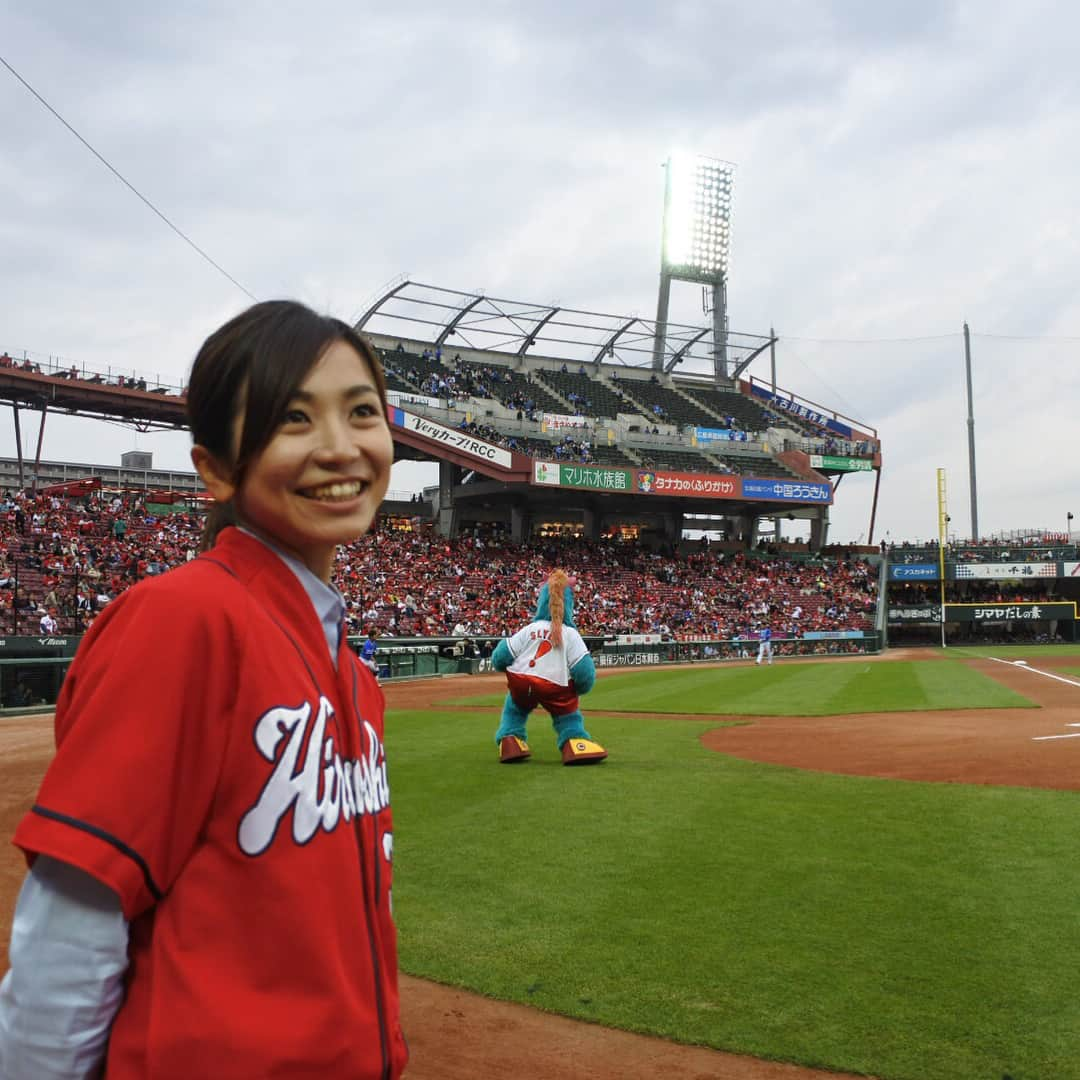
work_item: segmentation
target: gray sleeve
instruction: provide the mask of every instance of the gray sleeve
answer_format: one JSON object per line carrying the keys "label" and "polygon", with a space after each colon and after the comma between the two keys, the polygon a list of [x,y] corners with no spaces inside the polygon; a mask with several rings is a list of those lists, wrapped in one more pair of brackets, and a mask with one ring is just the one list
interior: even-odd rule
{"label": "gray sleeve", "polygon": [[128,928],[117,894],[87,873],[64,862],[39,855],[22,886],[14,913],[10,949],[11,968],[0,983],[0,1080],[82,1080],[96,1075],[105,1053],[112,1021],[123,1000],[123,976],[128,964]]}

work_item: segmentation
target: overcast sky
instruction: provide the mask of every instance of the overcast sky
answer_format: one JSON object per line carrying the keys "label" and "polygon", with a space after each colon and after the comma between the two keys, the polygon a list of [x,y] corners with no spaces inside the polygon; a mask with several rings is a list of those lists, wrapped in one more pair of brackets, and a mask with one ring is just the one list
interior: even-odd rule
{"label": "overcast sky", "polygon": [[[334,2],[131,4],[105,0],[32,5],[0,0],[0,55],[134,186],[256,298],[294,297],[350,320],[398,274],[440,286],[615,314],[655,314],[665,157],[678,148],[736,163],[729,315],[734,331],[779,334],[778,383],[876,427],[885,453],[874,540],[936,535],[935,468],[947,468],[950,513],[958,536],[971,534],[962,322],[971,324],[980,533],[1035,525],[1063,531],[1077,495],[1074,414],[1080,399],[1080,64],[1080,8],[1064,2],[796,1],[758,5],[712,0],[398,5]],[[0,273],[3,279],[0,349],[182,378],[204,336],[251,300],[175,235],[5,69],[0,69]],[[186,438],[50,417],[43,452],[48,459],[116,463],[124,449],[152,449],[157,467],[189,468]],[[832,513],[832,539],[866,538],[874,484],[866,474],[842,481]],[[675,285],[672,318],[701,320],[699,289]],[[0,455],[14,455],[12,413],[0,411]],[[23,438],[32,445],[37,427],[24,413]],[[395,466],[394,489],[414,482]],[[769,378],[765,357],[750,372]]]}

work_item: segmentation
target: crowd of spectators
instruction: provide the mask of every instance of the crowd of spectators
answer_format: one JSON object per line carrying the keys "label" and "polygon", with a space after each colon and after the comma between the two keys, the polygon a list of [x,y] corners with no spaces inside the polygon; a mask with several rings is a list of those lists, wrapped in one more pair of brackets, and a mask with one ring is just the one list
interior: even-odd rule
{"label": "crowd of spectators", "polygon": [[[960,563],[1015,562],[1019,563],[1048,562],[1078,559],[1077,546],[1066,533],[1048,533],[1021,538],[992,538],[951,541],[944,546],[945,560]],[[939,544],[935,539],[924,543],[904,542],[898,544],[881,541],[881,551],[894,563],[912,563],[935,562],[939,561]]]}
{"label": "crowd of spectators", "polygon": [[[426,349],[419,356],[425,367],[418,366],[413,355],[405,352],[400,343],[397,349],[384,355],[383,362],[387,371],[413,386],[428,397],[436,399],[452,407],[470,398],[494,398],[516,413],[516,420],[537,421],[542,411],[530,391],[533,376],[525,372],[525,387],[514,387],[514,375],[508,369],[464,361],[456,354],[452,361],[452,369],[442,365],[442,348]],[[640,406],[625,395],[614,372],[612,392],[626,411],[638,414],[642,419],[644,432],[660,435],[659,423],[667,423],[671,419],[659,402]],[[527,453],[533,452],[523,438],[499,431],[494,424],[475,425],[473,421],[463,421],[457,426],[497,445]],[[597,459],[587,441],[579,441],[576,447],[565,441],[552,447],[552,455],[555,459],[594,464]],[[567,415],[586,417],[593,416],[593,403],[589,397],[575,389],[563,388],[562,395],[569,404]],[[717,459],[703,460],[693,466],[701,471],[735,473],[736,469],[729,464],[717,465]],[[720,426],[736,430],[736,417],[726,416],[718,421]],[[584,365],[579,365],[577,375],[588,378]],[[560,370],[563,375],[570,372],[565,362]],[[635,433],[642,429],[642,424],[630,428]],[[658,380],[654,373],[649,381],[655,384]]]}
{"label": "crowd of spectators", "polygon": [[552,445],[551,454],[555,460],[564,461],[572,461],[584,464],[595,462],[591,441],[584,439],[577,439],[567,433],[559,440]]}
{"label": "crowd of spectators", "polygon": [[564,395],[570,403],[572,407],[573,415],[582,416],[589,415],[592,411],[592,404],[591,399],[578,393],[574,390],[568,390]]}
{"label": "crowd of spectators", "polygon": [[[514,631],[532,616],[536,591],[552,567],[560,564],[577,576],[578,624],[586,634],[654,633],[673,638],[708,637],[727,639],[769,624],[778,636],[801,636],[805,631],[872,630],[877,600],[877,571],[860,559],[797,561],[705,549],[686,555],[653,553],[633,543],[554,538],[514,546],[501,526],[480,527],[453,541],[438,535],[430,525],[415,517],[409,524],[385,519],[370,535],[341,550],[334,579],[346,600],[349,633],[361,633],[373,626],[391,636],[501,636]],[[6,633],[38,634],[45,619],[53,620],[57,634],[84,632],[103,608],[130,585],[196,557],[203,519],[195,512],[151,513],[140,494],[98,494],[79,499],[24,495],[7,496],[0,503],[0,629]]]}
{"label": "crowd of spectators", "polygon": [[[1056,578],[1043,578],[1020,581],[972,580],[947,583],[947,603],[955,604],[974,603],[1046,603],[1064,599],[1058,591]],[[940,603],[941,590],[940,582],[892,582],[889,588],[888,597],[890,606],[922,606]]]}
{"label": "crowd of spectators", "polygon": [[433,373],[421,378],[419,372],[410,372],[410,380],[417,383],[424,394],[446,400],[464,400],[470,397],[483,398],[490,398],[494,396],[490,387],[484,379],[469,369],[465,369],[459,372]]}
{"label": "crowd of spectators", "polygon": [[78,633],[86,629],[101,610],[122,591],[143,578],[159,574],[197,555],[203,517],[194,513],[174,513],[162,518],[148,512],[142,495],[118,493],[73,500],[56,496],[13,494],[0,499],[0,632],[32,634]]}
{"label": "crowd of spectators", "polygon": [[[452,369],[423,370],[407,362],[408,354],[404,354],[399,345],[399,350],[384,357],[384,365],[387,371],[415,386],[425,395],[450,403],[464,401],[470,398],[497,399],[509,408],[517,411],[517,419],[535,420],[537,416],[537,403],[527,390],[506,391],[506,387],[513,383],[513,375],[509,370],[493,365],[479,365],[463,361],[459,355],[454,355]],[[424,350],[420,357],[428,364],[441,364],[441,347],[434,351]],[[531,376],[526,375],[527,382],[531,382]]]}
{"label": "crowd of spectators", "polygon": [[[831,435],[820,439],[785,440],[785,449],[795,449],[810,454],[866,458],[873,457],[877,450],[877,443],[871,440],[849,440],[836,438]],[[783,416],[775,416],[777,425],[783,425]]]}
{"label": "crowd of spectators", "polygon": [[[987,542],[978,547],[984,554],[983,562],[988,562],[995,551],[994,563],[1013,563],[1020,577],[1005,580],[973,578],[946,581],[946,604],[1036,604],[1041,605],[1070,600],[1059,578],[1022,574],[1026,570],[1038,570],[1023,554],[1032,555],[1035,563],[1043,561],[1038,544],[1021,550],[1014,541],[1009,541],[1007,546],[1002,542]],[[890,645],[936,644],[940,639],[939,608],[943,591],[939,581],[890,581],[887,599],[890,621],[888,633]],[[949,645],[1039,643],[1065,640],[1062,623],[1055,620],[1019,620],[982,622],[950,622],[946,631],[946,640]],[[923,547],[913,549],[899,544],[890,558],[897,562],[937,562],[937,548]],[[1076,558],[1068,549],[1062,548],[1056,558]],[[956,559],[956,551],[946,549],[946,558]]]}
{"label": "crowd of spectators", "polygon": [[[550,537],[515,547],[500,526],[490,526],[449,541],[415,518],[405,530],[386,520],[368,537],[342,550],[336,580],[346,598],[350,633],[361,633],[374,624],[382,633],[400,636],[503,635],[529,617],[536,585],[556,562],[578,575],[579,621],[585,633],[656,633],[674,638],[708,637],[731,641],[768,623],[778,637],[799,637],[807,631],[871,630],[877,603],[877,571],[864,561],[841,558],[810,560],[697,548],[690,555],[658,554],[631,543]],[[91,625],[97,613],[128,586],[196,557],[202,525],[200,513],[152,513],[139,493],[99,493],[80,498],[12,493],[0,499],[0,633],[77,634]],[[1004,603],[1047,602],[1057,598],[1057,579],[1041,578],[1022,581],[972,580],[949,583],[950,602]],[[1047,547],[1048,537],[957,545],[1000,562],[1075,557],[1075,549],[1063,544]],[[941,592],[938,582],[891,583],[890,605],[936,604]],[[936,546],[889,545],[892,561],[937,561]],[[590,445],[569,435],[552,445],[553,457],[589,461]],[[479,437],[510,444],[491,429],[476,423],[462,426]]]}
{"label": "crowd of spectators", "polygon": [[158,385],[153,387],[148,386],[147,379],[134,374],[127,376],[121,373],[111,375],[81,370],[74,364],[67,368],[51,361],[44,370],[38,363],[27,358],[20,361],[12,357],[5,351],[0,356],[0,369],[7,368],[47,376],[51,378],[83,382],[89,384],[111,386],[166,395],[171,392],[169,388]]}
{"label": "crowd of spectators", "polygon": [[480,365],[464,362],[458,353],[453,358],[453,371],[448,377],[467,394],[482,398],[493,398],[498,396],[495,392],[495,387],[502,383],[512,383],[512,376],[508,370],[492,365]]}
{"label": "crowd of spectators", "polygon": [[518,449],[518,441],[500,432],[492,425],[464,419],[457,425],[459,430],[465,432],[479,439],[511,449]]}
{"label": "crowd of spectators", "polygon": [[708,552],[684,556],[653,554],[633,544],[550,538],[515,547],[498,528],[478,529],[456,540],[447,540],[426,527],[406,531],[384,528],[341,552],[337,581],[347,600],[353,630],[373,625],[393,636],[502,635],[512,632],[531,617],[537,588],[553,565],[562,565],[577,577],[577,623],[584,634],[654,633],[675,638],[701,636],[728,638],[769,623],[778,634],[800,635],[808,630],[872,629],[876,602],[876,574],[864,561],[801,563]]}
{"label": "crowd of spectators", "polygon": [[21,370],[32,373],[38,374],[42,373],[40,366],[35,362],[30,361],[28,358],[24,358],[21,362],[12,357],[5,351],[0,356],[0,368]]}
{"label": "crowd of spectators", "polygon": [[528,392],[523,390],[518,390],[510,394],[503,399],[504,403],[508,408],[516,410],[516,419],[533,421],[537,419],[536,410],[536,402]]}
{"label": "crowd of spectators", "polygon": [[875,444],[869,440],[845,440],[828,437],[824,440],[823,448],[820,452],[827,455],[838,455],[860,457],[871,457],[875,452]]}

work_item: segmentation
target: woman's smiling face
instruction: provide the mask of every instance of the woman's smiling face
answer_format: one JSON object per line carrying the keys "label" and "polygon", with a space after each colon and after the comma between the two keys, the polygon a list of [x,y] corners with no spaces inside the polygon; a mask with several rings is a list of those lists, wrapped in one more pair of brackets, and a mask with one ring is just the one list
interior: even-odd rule
{"label": "woman's smiling face", "polygon": [[[337,546],[362,536],[371,526],[388,487],[393,457],[393,444],[379,392],[367,362],[347,343],[337,339],[328,346],[290,401],[284,419],[265,448],[248,465],[234,497],[240,520],[297,558],[323,580],[329,580]],[[234,452],[240,446],[240,421],[234,432]]]}

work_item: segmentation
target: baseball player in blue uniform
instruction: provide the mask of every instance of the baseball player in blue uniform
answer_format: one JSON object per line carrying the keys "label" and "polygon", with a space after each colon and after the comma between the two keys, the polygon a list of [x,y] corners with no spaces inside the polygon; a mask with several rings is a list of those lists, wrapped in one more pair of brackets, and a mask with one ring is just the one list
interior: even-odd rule
{"label": "baseball player in blue uniform", "polygon": [[772,629],[766,626],[758,631],[759,644],[757,656],[755,663],[759,666],[764,658],[767,662],[770,666],[773,662]]}
{"label": "baseball player in blue uniform", "polygon": [[360,650],[359,655],[362,663],[369,668],[376,677],[378,676],[378,663],[376,659],[377,647],[376,637],[377,633],[373,628],[369,632]]}

